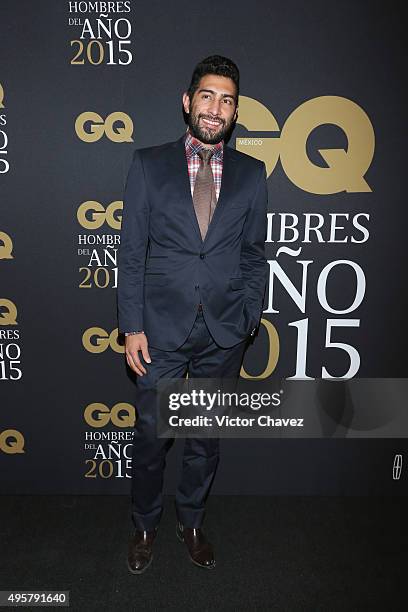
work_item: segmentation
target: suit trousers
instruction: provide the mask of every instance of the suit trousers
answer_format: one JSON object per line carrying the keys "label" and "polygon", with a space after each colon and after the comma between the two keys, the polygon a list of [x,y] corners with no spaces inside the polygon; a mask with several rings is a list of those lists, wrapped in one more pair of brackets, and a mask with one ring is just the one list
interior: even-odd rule
{"label": "suit trousers", "polygon": [[[196,319],[187,340],[176,351],[166,351],[149,346],[149,351],[152,362],[149,364],[141,360],[148,373],[137,378],[136,395],[137,418],[134,430],[131,491],[132,521],[136,529],[145,530],[153,530],[158,526],[163,510],[163,479],[167,453],[175,438],[157,438],[156,384],[160,378],[183,378],[188,371],[189,378],[221,378],[237,379],[248,340],[243,341],[230,348],[222,348],[216,344],[207,327],[201,307],[199,307]],[[177,517],[186,527],[199,528],[203,521],[205,510],[205,503],[210,491],[218,466],[220,451],[220,443],[219,438],[185,438],[182,467],[175,498],[176,511]]]}

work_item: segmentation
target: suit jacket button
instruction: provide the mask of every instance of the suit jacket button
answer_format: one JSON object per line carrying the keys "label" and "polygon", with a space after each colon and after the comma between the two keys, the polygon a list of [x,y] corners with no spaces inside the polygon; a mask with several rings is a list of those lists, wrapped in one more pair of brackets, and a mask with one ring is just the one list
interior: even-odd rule
{"label": "suit jacket button", "polygon": [[200,258],[203,259],[205,258],[205,255],[204,254],[200,254]]}

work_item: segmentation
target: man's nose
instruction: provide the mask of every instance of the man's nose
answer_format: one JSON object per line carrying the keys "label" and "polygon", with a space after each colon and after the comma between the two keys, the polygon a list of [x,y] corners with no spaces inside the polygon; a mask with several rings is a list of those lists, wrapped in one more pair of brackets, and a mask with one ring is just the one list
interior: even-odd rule
{"label": "man's nose", "polygon": [[220,114],[221,108],[221,100],[214,98],[211,102],[209,109],[210,112],[215,116],[219,114]]}

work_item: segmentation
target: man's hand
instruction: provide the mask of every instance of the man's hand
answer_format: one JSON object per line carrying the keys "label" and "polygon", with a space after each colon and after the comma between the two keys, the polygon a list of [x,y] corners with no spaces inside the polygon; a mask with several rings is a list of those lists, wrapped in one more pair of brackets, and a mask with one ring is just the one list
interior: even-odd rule
{"label": "man's hand", "polygon": [[147,373],[140,360],[139,355],[139,351],[140,351],[145,362],[151,363],[151,359],[148,350],[148,343],[146,335],[142,333],[130,335],[125,337],[125,353],[127,362],[129,366],[137,375],[142,376]]}

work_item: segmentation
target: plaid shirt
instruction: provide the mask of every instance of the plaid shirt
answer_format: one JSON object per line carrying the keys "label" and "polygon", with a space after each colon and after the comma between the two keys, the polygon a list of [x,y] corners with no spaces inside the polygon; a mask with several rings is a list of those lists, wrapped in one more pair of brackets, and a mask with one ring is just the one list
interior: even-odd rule
{"label": "plaid shirt", "polygon": [[[191,191],[191,195],[193,195],[195,180],[200,163],[200,159],[197,153],[200,149],[204,148],[203,144],[194,137],[191,134],[188,129],[185,138],[185,145]],[[222,172],[223,166],[223,141],[214,146],[215,152],[210,158],[210,162],[213,174],[217,201],[218,199],[221,187]]]}

